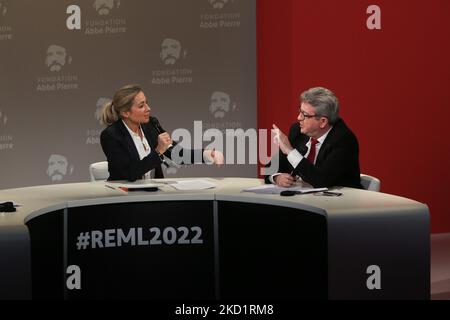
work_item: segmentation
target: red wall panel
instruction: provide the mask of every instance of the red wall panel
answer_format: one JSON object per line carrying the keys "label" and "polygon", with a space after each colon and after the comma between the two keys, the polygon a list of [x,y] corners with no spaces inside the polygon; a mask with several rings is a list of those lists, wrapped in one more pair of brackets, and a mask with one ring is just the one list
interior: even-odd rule
{"label": "red wall panel", "polygon": [[[264,48],[258,47],[258,70],[264,77],[259,77],[259,128],[266,128],[273,116],[285,130],[295,120],[299,94],[310,86],[325,86],[334,91],[341,101],[341,114],[359,138],[361,152],[360,157],[362,172],[380,177],[383,192],[404,196],[427,204],[430,208],[433,232],[450,232],[450,212],[447,208],[446,187],[450,177],[450,170],[446,167],[450,162],[449,143],[447,139],[447,120],[450,115],[450,25],[445,20],[450,11],[450,0],[415,1],[399,0],[382,1],[350,0],[343,1],[323,0],[297,0],[280,2],[265,0],[258,2],[258,15],[267,18],[258,20],[258,41],[266,44]],[[291,34],[290,68],[283,64],[292,73],[278,82],[277,87],[267,87],[267,83],[279,79],[279,69],[272,73],[276,59],[264,59],[266,53],[260,49],[272,48],[269,42],[279,43],[279,37],[260,32],[261,28],[270,29],[270,24],[278,25],[277,20],[282,20],[285,27],[292,29],[281,34]],[[368,30],[366,26],[366,8],[374,3],[381,8],[381,30]],[[291,8],[290,24],[275,7]],[[265,101],[279,102],[276,116]],[[281,85],[291,86],[290,91],[280,89]]]}
{"label": "red wall panel", "polygon": [[291,0],[279,2],[271,0],[257,0],[257,24],[258,80],[258,124],[260,128],[270,129],[273,123],[284,122],[287,115],[289,119],[296,114],[286,106],[289,106],[292,98],[292,4]]}

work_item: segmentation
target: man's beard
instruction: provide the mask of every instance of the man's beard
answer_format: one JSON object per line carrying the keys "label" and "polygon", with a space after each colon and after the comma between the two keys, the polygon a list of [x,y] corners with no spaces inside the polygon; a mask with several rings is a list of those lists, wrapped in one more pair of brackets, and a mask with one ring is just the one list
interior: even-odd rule
{"label": "man's beard", "polygon": [[54,61],[56,62],[52,62],[49,66],[50,71],[60,71],[62,68],[62,64],[58,63],[60,62]]}
{"label": "man's beard", "polygon": [[176,63],[177,59],[175,56],[169,55],[165,58],[164,57],[164,61],[166,65],[174,65]]}
{"label": "man's beard", "polygon": [[219,109],[213,112],[215,118],[224,118],[226,114],[226,111]]}
{"label": "man's beard", "polygon": [[97,11],[99,15],[107,15],[109,14],[111,10],[110,8],[105,6],[106,5],[102,5]]}
{"label": "man's beard", "polygon": [[52,173],[51,174],[50,176],[52,181],[62,181],[64,177],[64,175],[60,172],[56,171]]}
{"label": "man's beard", "polygon": [[222,9],[225,5],[226,3],[223,1],[217,1],[212,3],[213,7],[214,8],[218,9]]}

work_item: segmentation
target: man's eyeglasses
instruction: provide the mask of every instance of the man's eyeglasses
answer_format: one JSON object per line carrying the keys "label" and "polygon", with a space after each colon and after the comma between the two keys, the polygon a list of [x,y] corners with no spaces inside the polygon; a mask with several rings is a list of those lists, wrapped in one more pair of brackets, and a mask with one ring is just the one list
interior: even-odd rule
{"label": "man's eyeglasses", "polygon": [[318,114],[312,115],[308,114],[305,112],[300,110],[299,113],[300,117],[303,118],[318,118],[323,117],[320,115],[316,115]]}

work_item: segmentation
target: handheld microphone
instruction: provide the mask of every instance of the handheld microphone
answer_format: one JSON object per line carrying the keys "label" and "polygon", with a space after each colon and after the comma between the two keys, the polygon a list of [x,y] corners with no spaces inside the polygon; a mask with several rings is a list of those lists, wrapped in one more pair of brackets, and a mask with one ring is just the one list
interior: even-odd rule
{"label": "handheld microphone", "polygon": [[[151,117],[150,120],[151,123],[159,135],[166,132],[161,126],[157,118],[153,117]],[[168,149],[171,153],[174,145],[170,144]]]}
{"label": "handheld microphone", "polygon": [[157,131],[159,135],[160,134],[166,132],[161,126],[157,118],[153,117],[150,117],[150,121],[151,123]]}
{"label": "handheld microphone", "polygon": [[[166,132],[161,126],[157,118],[153,117],[151,117],[150,120],[150,122],[155,129],[157,131],[158,135]],[[171,166],[165,161],[167,160],[163,159],[163,164],[167,167],[165,168],[169,168]],[[174,145],[170,144],[168,149],[166,149],[170,152],[172,152],[173,146]]]}

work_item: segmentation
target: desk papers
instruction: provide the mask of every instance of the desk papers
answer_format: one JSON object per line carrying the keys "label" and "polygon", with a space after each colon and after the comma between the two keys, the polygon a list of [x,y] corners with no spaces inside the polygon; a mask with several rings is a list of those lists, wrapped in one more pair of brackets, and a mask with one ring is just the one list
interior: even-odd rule
{"label": "desk papers", "polygon": [[216,186],[215,184],[206,180],[198,179],[194,180],[183,180],[177,181],[174,183],[172,183],[169,185],[178,190],[187,191],[197,190],[201,190],[215,188]]}
{"label": "desk papers", "polygon": [[148,191],[150,190],[155,192],[160,185],[152,182],[149,182],[149,180],[139,180],[135,182],[107,182],[106,181],[105,186],[112,189],[124,191]]}
{"label": "desk papers", "polygon": [[135,182],[125,182],[120,181],[110,182],[106,182],[105,186],[109,188],[120,190],[131,191],[147,190],[151,189],[155,189],[164,185],[169,185],[177,190],[184,191],[202,190],[214,188],[217,186],[215,184],[204,179],[177,180],[155,179],[157,180],[139,180]]}

